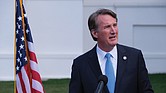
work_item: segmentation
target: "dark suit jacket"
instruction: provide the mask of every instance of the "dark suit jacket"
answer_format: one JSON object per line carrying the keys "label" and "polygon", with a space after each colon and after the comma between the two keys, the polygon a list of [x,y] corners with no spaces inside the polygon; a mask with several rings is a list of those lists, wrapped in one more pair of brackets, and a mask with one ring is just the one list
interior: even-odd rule
{"label": "dark suit jacket", "polygon": [[[116,78],[115,89],[115,93],[153,93],[153,91],[148,77],[148,73],[146,68],[143,56],[141,51],[137,49],[121,45],[117,44],[118,56],[117,73]],[[71,78],[69,86],[69,93],[94,93],[95,89],[96,90],[98,83],[98,77],[103,74],[102,73],[99,64],[96,51],[96,45],[93,49],[82,55],[76,58],[73,62],[72,69]],[[109,93],[108,90],[107,86],[103,88],[103,93]],[[127,58],[126,60],[122,57],[126,56]]]}

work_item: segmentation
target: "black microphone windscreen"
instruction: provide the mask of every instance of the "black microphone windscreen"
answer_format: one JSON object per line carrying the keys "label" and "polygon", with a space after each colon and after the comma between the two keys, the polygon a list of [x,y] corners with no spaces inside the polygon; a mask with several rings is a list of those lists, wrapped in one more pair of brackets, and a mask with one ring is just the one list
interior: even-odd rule
{"label": "black microphone windscreen", "polygon": [[104,85],[106,85],[108,81],[108,79],[106,75],[100,75],[98,81],[98,82],[103,81],[104,83]]}

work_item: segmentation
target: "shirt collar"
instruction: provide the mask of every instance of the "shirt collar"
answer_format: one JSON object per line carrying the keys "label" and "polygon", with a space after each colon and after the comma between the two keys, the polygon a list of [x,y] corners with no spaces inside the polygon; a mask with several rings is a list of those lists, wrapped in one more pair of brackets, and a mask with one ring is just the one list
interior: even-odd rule
{"label": "shirt collar", "polygon": [[101,56],[99,57],[104,58],[106,54],[106,53],[110,53],[115,60],[117,57],[117,46],[115,44],[115,46],[110,52],[106,52],[100,49],[98,45],[97,46],[97,53]]}

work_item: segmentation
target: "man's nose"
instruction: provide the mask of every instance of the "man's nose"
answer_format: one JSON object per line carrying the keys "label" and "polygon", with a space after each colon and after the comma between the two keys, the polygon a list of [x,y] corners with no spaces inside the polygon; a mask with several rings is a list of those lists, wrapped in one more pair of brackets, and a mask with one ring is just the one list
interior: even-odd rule
{"label": "man's nose", "polygon": [[116,30],[115,31],[115,27],[111,26],[110,34],[111,32],[111,34],[115,34]]}

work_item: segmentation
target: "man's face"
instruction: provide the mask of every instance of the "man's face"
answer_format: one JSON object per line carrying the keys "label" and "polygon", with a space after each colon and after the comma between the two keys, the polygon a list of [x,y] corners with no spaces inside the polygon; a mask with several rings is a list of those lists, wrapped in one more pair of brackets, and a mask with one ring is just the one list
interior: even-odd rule
{"label": "man's face", "polygon": [[97,41],[100,48],[104,50],[108,50],[112,47],[113,48],[118,42],[118,29],[116,19],[109,15],[99,15],[97,19],[98,27],[96,31],[92,31],[93,36],[97,38]]}

